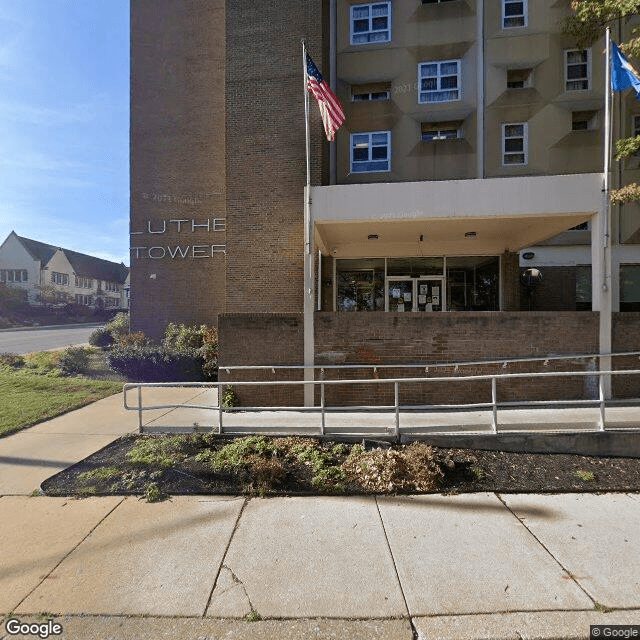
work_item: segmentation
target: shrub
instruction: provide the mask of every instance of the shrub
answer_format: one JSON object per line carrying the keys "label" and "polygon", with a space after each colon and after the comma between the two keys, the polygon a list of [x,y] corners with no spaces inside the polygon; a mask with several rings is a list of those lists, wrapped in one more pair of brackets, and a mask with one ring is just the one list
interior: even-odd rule
{"label": "shrub", "polygon": [[194,353],[182,353],[153,345],[145,344],[140,345],[116,346],[107,356],[107,362],[109,367],[118,373],[133,381],[146,382],[164,382],[199,381],[203,379],[202,369],[203,363],[202,358]]}
{"label": "shrub", "polygon": [[10,353],[0,353],[0,366],[10,367],[14,369],[19,369],[25,365],[25,360],[23,356],[18,355]]}
{"label": "shrub", "polygon": [[221,399],[223,408],[231,408],[239,406],[240,402],[239,398],[235,392],[232,386],[227,386],[223,394]]}
{"label": "shrub", "polygon": [[150,342],[143,332],[136,332],[121,336],[118,341],[118,346],[142,346],[149,345]]}
{"label": "shrub", "polygon": [[58,361],[58,366],[62,375],[68,376],[84,372],[89,367],[89,354],[84,347],[69,347],[62,352]]}
{"label": "shrub", "polygon": [[218,336],[217,329],[203,324],[198,326],[189,326],[182,324],[168,323],[162,343],[164,347],[181,351],[195,351],[203,360],[203,372],[205,379],[217,379],[218,361]]}
{"label": "shrub", "polygon": [[90,345],[102,348],[108,347],[112,345],[114,341],[114,338],[109,330],[106,326],[104,327],[100,327],[94,330],[90,335],[88,340]]}
{"label": "shrub", "polygon": [[130,327],[128,314],[121,312],[116,315],[111,322],[106,325],[106,329],[109,331],[113,338],[114,342],[119,343],[121,339],[129,335]]}

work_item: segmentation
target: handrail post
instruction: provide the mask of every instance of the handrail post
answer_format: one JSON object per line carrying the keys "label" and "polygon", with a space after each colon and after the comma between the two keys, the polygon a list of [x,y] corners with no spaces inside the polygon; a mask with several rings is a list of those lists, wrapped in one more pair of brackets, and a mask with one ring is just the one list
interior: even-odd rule
{"label": "handrail post", "polygon": [[498,427],[497,418],[497,379],[494,377],[491,378],[492,386],[492,427],[493,433],[497,433],[497,425]]}
{"label": "handrail post", "polygon": [[396,381],[394,384],[394,391],[395,413],[395,436],[398,441],[400,436],[399,427],[399,383]]}
{"label": "handrail post", "polygon": [[143,429],[142,418],[142,389],[141,385],[138,385],[138,418],[139,426],[138,424],[139,433],[142,433]]}
{"label": "handrail post", "polygon": [[223,416],[221,392],[222,384],[219,382],[217,382],[218,398],[219,425],[218,435],[222,435],[223,429]]}
{"label": "handrail post", "polygon": [[323,381],[321,384],[321,392],[320,396],[321,406],[321,435],[325,435],[325,386]]}
{"label": "handrail post", "polygon": [[599,403],[600,415],[598,427],[598,431],[605,432],[605,385],[604,374],[599,370]]}

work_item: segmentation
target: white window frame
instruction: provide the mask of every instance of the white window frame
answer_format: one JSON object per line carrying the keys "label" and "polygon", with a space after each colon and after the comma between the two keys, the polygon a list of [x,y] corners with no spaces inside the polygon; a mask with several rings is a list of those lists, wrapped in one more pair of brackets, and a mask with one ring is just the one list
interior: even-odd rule
{"label": "white window frame", "polygon": [[[528,0],[502,0],[501,4],[502,6],[502,29],[523,28],[528,26]],[[506,15],[506,9],[507,5],[519,4],[520,2],[523,6],[523,12],[520,14]],[[507,20],[511,20],[517,18],[522,18],[524,24],[510,25],[505,24]]]}
{"label": "white window frame", "polygon": [[[528,122],[517,122],[515,123],[502,123],[501,128],[501,147],[502,165],[503,167],[524,166],[528,164]],[[523,141],[523,151],[506,151],[506,141],[509,139],[516,139],[522,137]],[[522,126],[523,128],[522,136],[506,136],[506,128],[511,126]],[[524,161],[516,163],[512,162],[507,163],[505,160],[506,156],[519,155],[522,154],[524,157]]]}
{"label": "white window frame", "polygon": [[[353,174],[372,173],[391,172],[391,131],[375,131],[373,132],[358,132],[350,134],[350,172]],[[373,160],[372,155],[373,143],[372,145],[373,136],[383,134],[387,136],[387,142],[386,146],[387,150],[386,159],[381,159]],[[367,160],[354,160],[354,138],[357,136],[368,136],[368,141],[367,146],[369,151]],[[358,170],[358,166],[362,166],[366,163],[377,162],[383,162],[387,161],[387,168],[374,169],[370,170]]]}
{"label": "white window frame", "polygon": [[24,269],[2,269],[0,272],[0,282],[7,283],[13,283],[28,282],[28,271]]}
{"label": "white window frame", "polygon": [[[350,44],[356,46],[371,44],[377,44],[391,42],[392,14],[391,0],[384,0],[381,2],[377,2],[357,4],[350,7]],[[381,6],[386,4],[387,10],[387,25],[386,29],[374,29],[372,25],[373,16],[372,15],[374,7]],[[368,9],[369,31],[354,33],[354,23],[356,19],[363,19],[354,17],[354,13],[359,9],[367,7]],[[387,36],[386,39],[379,39],[371,40],[370,38],[375,34],[383,34],[386,32]],[[354,41],[360,36],[367,36],[367,41]]]}
{"label": "white window frame", "polygon": [[[584,91],[591,90],[592,86],[591,50],[591,48],[587,48],[585,49],[568,49],[564,50],[564,90],[568,92],[579,91]],[[586,63],[587,71],[586,77],[577,79],[573,78],[569,79],[568,72],[570,64],[568,59],[570,53],[582,52],[586,51],[587,55],[587,59]],[[569,82],[583,82],[585,79],[587,83],[587,87],[578,89],[568,87]],[[571,66],[584,65],[584,61],[579,63],[571,63]]]}
{"label": "white window frame", "polygon": [[69,286],[69,275],[67,274],[53,271],[51,274],[51,283],[56,284],[63,286]]}
{"label": "white window frame", "polygon": [[[461,59],[420,62],[418,65],[418,104],[430,104],[460,101],[462,96]],[[442,89],[442,83],[443,75],[441,70],[443,65],[456,63],[456,71],[457,85],[455,89],[446,88]],[[437,88],[433,89],[423,90],[421,85],[424,78],[436,78]],[[457,97],[443,100],[434,99],[430,100],[429,97],[434,95],[453,91],[457,91]],[[437,74],[434,76],[423,76],[423,68],[429,65],[437,65]],[[450,73],[443,77],[451,77]]]}

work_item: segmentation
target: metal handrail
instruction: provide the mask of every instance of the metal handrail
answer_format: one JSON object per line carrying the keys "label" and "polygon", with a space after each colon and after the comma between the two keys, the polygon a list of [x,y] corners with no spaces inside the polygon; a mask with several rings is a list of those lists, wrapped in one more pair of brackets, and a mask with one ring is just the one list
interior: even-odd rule
{"label": "metal handrail", "polygon": [[220,365],[219,369],[227,372],[245,370],[293,370],[356,369],[370,369],[374,370],[388,368],[398,369],[409,368],[423,368],[427,370],[433,368],[462,367],[497,364],[505,367],[509,364],[536,362],[542,362],[547,363],[551,361],[584,359],[609,358],[628,356],[640,356],[640,351],[632,351],[606,354],[571,354],[521,358],[502,358],[490,360],[441,362],[406,364],[372,364],[368,363],[356,364],[348,364],[296,365]]}
{"label": "metal handrail", "polygon": [[[381,406],[363,406],[357,408],[368,411],[395,410],[395,423],[394,436],[400,437],[400,417],[399,384],[412,383],[457,382],[491,380],[491,402],[481,403],[466,403],[462,405],[428,405],[412,406],[411,409],[462,408],[492,408],[492,433],[498,433],[498,424],[497,413],[499,407],[537,405],[541,401],[497,402],[497,381],[509,379],[560,377],[591,377],[598,376],[598,399],[562,400],[551,400],[542,402],[548,406],[592,405],[598,405],[600,413],[597,431],[605,431],[605,377],[611,375],[640,375],[640,369],[626,370],[538,372],[497,374],[485,374],[466,376],[422,377],[405,378],[295,381],[239,381],[183,383],[130,383],[124,385],[124,408],[128,410],[137,410],[139,417],[139,432],[143,431],[142,412],[150,410],[185,408],[217,410],[219,414],[219,434],[223,434],[223,414],[224,408],[220,399],[221,388],[227,386],[292,386],[309,385],[320,386],[320,407],[240,407],[229,410],[244,411],[272,411],[281,410],[304,411],[319,411],[321,415],[320,436],[325,434],[325,415],[327,411],[353,409],[352,407],[338,408],[327,408],[325,402],[325,385],[376,384],[394,384],[394,404]],[[146,387],[189,387],[216,388],[218,392],[218,405],[175,404],[142,406],[142,389]],[[138,406],[130,406],[127,401],[127,392],[132,389],[138,389]]]}

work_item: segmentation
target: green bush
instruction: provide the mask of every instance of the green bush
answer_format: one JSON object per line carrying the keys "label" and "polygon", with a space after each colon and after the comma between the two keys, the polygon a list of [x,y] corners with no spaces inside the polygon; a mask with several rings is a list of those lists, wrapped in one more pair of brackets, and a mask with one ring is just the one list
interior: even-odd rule
{"label": "green bush", "polygon": [[110,322],[105,326],[113,338],[114,342],[119,343],[124,337],[129,335],[130,328],[129,319],[129,314],[120,312],[116,315],[111,322]]}
{"label": "green bush", "polygon": [[189,326],[182,324],[170,323],[166,328],[162,344],[165,348],[183,352],[195,351],[203,360],[203,372],[205,379],[213,380],[217,379],[218,361],[218,336],[217,329],[203,324]]}
{"label": "green bush", "polygon": [[84,347],[69,347],[61,353],[58,363],[61,374],[67,376],[82,373],[89,367],[89,354]]}
{"label": "green bush", "polygon": [[107,356],[107,362],[109,367],[129,380],[141,382],[162,382],[201,381],[203,377],[203,359],[194,352],[183,353],[157,346],[145,344],[141,345],[115,346]]}
{"label": "green bush", "polygon": [[222,408],[231,408],[239,406],[240,402],[239,398],[235,392],[232,386],[227,386],[222,396]]}
{"label": "green bush", "polygon": [[111,346],[114,342],[114,338],[108,328],[106,327],[100,327],[94,330],[90,335],[88,341],[90,345],[97,347],[103,348]]}

